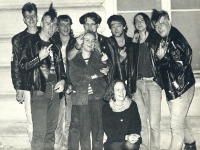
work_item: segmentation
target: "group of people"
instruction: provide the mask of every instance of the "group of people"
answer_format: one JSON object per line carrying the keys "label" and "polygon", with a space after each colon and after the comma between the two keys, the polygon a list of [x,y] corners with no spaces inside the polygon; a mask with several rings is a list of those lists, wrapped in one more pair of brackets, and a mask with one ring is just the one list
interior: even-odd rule
{"label": "group of people", "polygon": [[[88,150],[92,149],[97,150],[123,150],[130,149],[135,150],[144,149],[160,149],[160,132],[161,110],[162,89],[164,89],[170,112],[171,143],[169,149],[174,150],[181,150],[184,143],[184,150],[196,150],[196,143],[191,129],[187,123],[187,114],[194,95],[195,87],[195,80],[193,74],[191,65],[192,55],[192,49],[182,34],[176,28],[172,26],[167,12],[162,10],[158,11],[154,9],[152,13],[151,19],[144,13],[137,13],[133,19],[133,25],[135,29],[133,38],[127,36],[127,25],[125,19],[120,15],[112,15],[107,19],[107,23],[112,33],[112,37],[106,37],[98,33],[97,30],[100,25],[102,19],[96,12],[89,12],[83,15],[78,19],[84,28],[84,32],[75,38],[71,26],[73,23],[69,15],[61,15],[57,17],[57,13],[52,4],[42,17],[41,22],[39,27],[37,27],[38,18],[36,4],[28,2],[22,8],[23,21],[28,26],[25,30],[19,33],[12,38],[12,52],[11,71],[13,84],[16,91],[16,98],[19,103],[25,103],[25,108],[27,119],[27,124],[28,134],[32,150],[40,150],[61,149],[78,150],[80,145],[82,150]],[[103,144],[104,134],[106,134],[107,140]]]}

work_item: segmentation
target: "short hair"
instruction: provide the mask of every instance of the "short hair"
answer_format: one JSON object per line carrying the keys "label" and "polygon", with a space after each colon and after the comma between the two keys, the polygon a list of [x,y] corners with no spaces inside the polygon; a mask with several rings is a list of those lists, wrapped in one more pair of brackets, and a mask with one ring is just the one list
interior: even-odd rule
{"label": "short hair", "polygon": [[28,2],[28,3],[25,4],[22,8],[22,15],[25,17],[24,15],[26,14],[24,14],[26,10],[27,11],[30,13],[33,11],[35,11],[36,15],[37,13],[37,8],[35,4],[33,3]]}
{"label": "short hair", "polygon": [[[73,23],[71,17],[68,15],[59,15],[58,18],[58,23],[60,23],[62,21],[69,22],[71,26]],[[73,36],[74,36],[73,30],[71,28],[70,30],[70,35]]]}
{"label": "short hair", "polygon": [[95,32],[88,30],[87,29],[84,33],[83,39],[84,38],[86,34],[90,33],[91,34],[95,37],[95,41],[96,40],[96,36]]}
{"label": "short hair", "polygon": [[55,9],[53,7],[53,3],[51,3],[49,7],[49,10],[45,12],[43,16],[42,17],[42,21],[45,16],[49,16],[51,19],[52,22],[56,17],[57,19],[57,13]]}
{"label": "short hair", "polygon": [[58,18],[58,23],[60,23],[62,21],[69,22],[72,26],[73,23],[71,17],[68,15],[59,15]]}
{"label": "short hair", "polygon": [[151,19],[151,23],[152,21],[153,25],[159,21],[161,17],[164,17],[168,19],[169,20],[170,20],[168,12],[163,10],[159,11],[158,11],[155,9],[153,9]]}
{"label": "short hair", "polygon": [[123,27],[125,27],[124,32],[125,30],[125,34],[126,33],[128,29],[127,26],[126,22],[124,18],[125,17],[123,17],[120,15],[113,15],[109,17],[107,21],[107,23],[110,29],[111,29],[111,23],[112,21],[116,21],[122,23]]}
{"label": "short hair", "polygon": [[136,17],[139,15],[141,15],[143,18],[146,25],[146,31],[151,32],[153,29],[151,23],[151,21],[148,15],[144,13],[140,12],[141,13],[137,13],[134,17],[133,22],[133,24],[135,28],[134,34],[135,33],[139,32],[138,31],[136,27]]}
{"label": "short hair", "polygon": [[[109,86],[103,98],[104,100],[110,102],[111,100],[116,101],[114,95],[114,86],[117,84],[115,83],[122,82],[124,84],[125,88],[126,89],[127,89],[126,84],[121,80],[117,79],[113,81]],[[126,93],[127,95],[127,92]]]}
{"label": "short hair", "polygon": [[89,12],[85,14],[80,17],[79,20],[80,24],[85,24],[87,18],[91,18],[96,24],[100,24],[102,20],[102,19],[97,13],[93,12]]}

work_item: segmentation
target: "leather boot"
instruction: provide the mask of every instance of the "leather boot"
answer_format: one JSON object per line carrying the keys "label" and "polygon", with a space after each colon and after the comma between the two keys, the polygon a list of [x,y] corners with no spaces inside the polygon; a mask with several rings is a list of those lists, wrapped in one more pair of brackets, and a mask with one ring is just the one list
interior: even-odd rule
{"label": "leather boot", "polygon": [[196,142],[194,142],[190,144],[186,143],[185,142],[185,146],[184,150],[197,150],[196,147]]}

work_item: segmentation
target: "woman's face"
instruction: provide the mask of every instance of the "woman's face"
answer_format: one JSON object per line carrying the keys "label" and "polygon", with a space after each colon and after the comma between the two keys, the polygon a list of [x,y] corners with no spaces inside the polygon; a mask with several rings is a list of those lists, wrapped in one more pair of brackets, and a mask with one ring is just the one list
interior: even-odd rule
{"label": "woman's face", "polygon": [[142,15],[137,15],[135,18],[135,26],[138,31],[141,31],[146,30],[146,24]]}
{"label": "woman's face", "polygon": [[114,96],[116,101],[121,101],[125,99],[126,95],[126,90],[124,84],[121,82],[117,82],[114,87]]}

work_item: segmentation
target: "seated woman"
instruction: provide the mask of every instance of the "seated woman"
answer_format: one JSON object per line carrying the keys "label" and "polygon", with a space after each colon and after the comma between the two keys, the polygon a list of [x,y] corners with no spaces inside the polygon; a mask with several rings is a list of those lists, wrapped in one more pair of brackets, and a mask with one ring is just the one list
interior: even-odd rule
{"label": "seated woman", "polygon": [[125,86],[123,82],[119,80],[115,80],[109,87],[104,97],[105,100],[110,102],[103,106],[102,111],[103,127],[104,131],[107,136],[107,140],[104,144],[104,150],[139,150],[140,145],[142,140],[141,139],[140,135],[141,127],[141,123],[139,114],[137,106],[135,102],[130,100],[126,95],[126,90]]}

